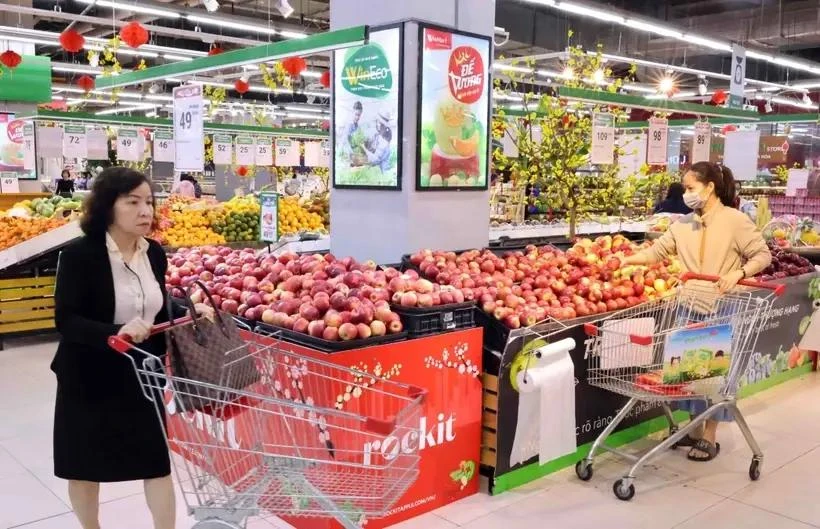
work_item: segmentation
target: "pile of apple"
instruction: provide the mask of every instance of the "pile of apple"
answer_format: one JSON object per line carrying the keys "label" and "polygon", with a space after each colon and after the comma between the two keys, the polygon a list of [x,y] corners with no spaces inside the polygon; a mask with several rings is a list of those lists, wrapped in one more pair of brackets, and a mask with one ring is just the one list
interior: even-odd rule
{"label": "pile of apple", "polygon": [[410,256],[410,261],[421,270],[422,275],[440,284],[451,286],[463,293],[466,299],[477,299],[481,309],[512,329],[532,325],[549,317],[560,320],[566,320],[628,308],[666,294],[676,280],[674,275],[680,272],[679,264],[673,261],[650,266],[621,267],[621,259],[643,247],[632,242],[620,235],[581,240],[565,252],[550,246],[539,248],[530,245],[523,251],[509,252],[500,257],[488,250],[473,250],[458,254],[451,252],[424,250]]}
{"label": "pile of apple", "polygon": [[[401,276],[397,270],[379,271],[373,261],[361,263],[349,257],[337,260],[333,255],[298,255],[290,253],[257,257],[253,250],[233,250],[223,247],[206,246],[192,249],[182,248],[170,257],[166,281],[169,289],[174,286],[188,287],[199,279],[212,294],[213,303],[224,312],[331,341],[347,341],[399,333],[404,329],[399,316],[390,309],[391,291],[387,288],[390,281]],[[191,295],[193,303],[208,302],[207,295],[196,286]]]}

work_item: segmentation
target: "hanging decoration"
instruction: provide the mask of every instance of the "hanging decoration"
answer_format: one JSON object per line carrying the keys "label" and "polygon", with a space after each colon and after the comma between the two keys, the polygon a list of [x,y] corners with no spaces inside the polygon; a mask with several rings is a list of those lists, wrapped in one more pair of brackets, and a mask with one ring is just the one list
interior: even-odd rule
{"label": "hanging decoration", "polygon": [[78,79],[76,83],[78,87],[84,90],[86,94],[90,92],[95,86],[95,82],[93,78],[88,75],[84,75]]}
{"label": "hanging decoration", "polygon": [[282,65],[284,69],[292,78],[296,78],[300,76],[303,71],[307,68],[307,65],[305,59],[301,57],[288,57],[282,61]]}
{"label": "hanging decoration", "polygon": [[236,175],[243,178],[247,176],[249,171],[247,167],[243,165],[236,168]]}
{"label": "hanging decoration", "polygon": [[722,105],[726,103],[727,97],[725,90],[719,89],[712,95],[711,102],[717,105]]}
{"label": "hanging decoration", "polygon": [[139,22],[133,21],[125,25],[121,30],[119,34],[122,41],[132,48],[137,48],[149,42],[149,33]]}
{"label": "hanging decoration", "polygon": [[203,86],[203,94],[208,103],[207,116],[212,117],[218,111],[218,107],[227,99],[227,92],[225,88],[221,87],[216,87],[208,85]]}
{"label": "hanging decoration", "polygon": [[330,75],[330,71],[326,69],[322,74],[320,78],[320,82],[323,87],[325,88],[329,88],[331,83]]}
{"label": "hanging decoration", "polygon": [[71,53],[76,53],[82,50],[85,44],[85,37],[74,29],[69,29],[62,32],[59,37],[59,42],[64,50]]}
{"label": "hanging decoration", "polygon": [[[91,66],[102,68],[102,76],[107,77],[117,75],[122,71],[122,67],[116,55],[117,51],[121,44],[121,40],[119,36],[115,36],[108,40],[101,51],[88,51],[87,58]],[[110,102],[114,103],[119,100],[119,95],[122,91],[122,87],[113,89],[110,93]],[[103,95],[98,95],[98,100],[102,100]]]}
{"label": "hanging decoration", "polygon": [[22,57],[17,53],[11,50],[8,50],[0,54],[0,63],[7,68],[12,69],[16,68],[22,61]]}
{"label": "hanging decoration", "polygon": [[242,95],[249,91],[250,87],[249,83],[244,77],[239,79],[234,82],[234,87],[237,92]]}
{"label": "hanging decoration", "polygon": [[224,52],[224,49],[219,46],[219,45],[215,43],[213,44],[212,44],[210,50],[209,48],[208,55],[211,56],[218,55]]}
{"label": "hanging decoration", "polygon": [[272,71],[265,63],[260,63],[258,66],[262,76],[263,82],[268,89],[273,90],[281,88],[290,88],[292,85],[291,80],[281,62],[278,62],[274,64]]}
{"label": "hanging decoration", "polygon": [[737,130],[737,126],[729,124],[722,127],[722,133],[725,135],[730,132],[733,132]]}

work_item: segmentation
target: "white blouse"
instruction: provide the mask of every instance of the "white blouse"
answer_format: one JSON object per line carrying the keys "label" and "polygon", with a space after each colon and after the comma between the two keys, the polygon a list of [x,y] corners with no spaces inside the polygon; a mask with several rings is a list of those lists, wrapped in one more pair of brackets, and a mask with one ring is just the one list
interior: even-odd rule
{"label": "white blouse", "polygon": [[164,301],[161,290],[153,271],[147,253],[150,244],[142,237],[139,242],[137,250],[129,262],[125,262],[123,256],[114,240],[110,235],[106,233],[106,244],[114,281],[115,301],[115,307],[114,324],[124,324],[138,317],[152,324],[160,310],[164,310]]}

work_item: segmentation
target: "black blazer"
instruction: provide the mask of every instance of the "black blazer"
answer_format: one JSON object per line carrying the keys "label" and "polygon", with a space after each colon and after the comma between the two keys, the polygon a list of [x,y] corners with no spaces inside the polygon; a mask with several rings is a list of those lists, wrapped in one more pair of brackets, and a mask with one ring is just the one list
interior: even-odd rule
{"label": "black blazer", "polygon": [[[51,369],[55,372],[61,390],[97,397],[129,394],[139,388],[133,366],[128,358],[116,352],[107,345],[107,338],[118,333],[121,326],[113,323],[115,308],[114,283],[105,238],[85,236],[66,247],[60,254],[55,291],[55,323],[61,338]],[[165,283],[167,260],[165,253],[157,242],[149,239],[148,258],[163,295],[167,298]],[[157,356],[165,354],[165,338],[158,334],[138,346]],[[156,316],[154,324],[169,321],[164,307]],[[174,318],[184,315],[184,308],[173,304]],[[141,362],[142,355],[132,351],[129,355]]]}

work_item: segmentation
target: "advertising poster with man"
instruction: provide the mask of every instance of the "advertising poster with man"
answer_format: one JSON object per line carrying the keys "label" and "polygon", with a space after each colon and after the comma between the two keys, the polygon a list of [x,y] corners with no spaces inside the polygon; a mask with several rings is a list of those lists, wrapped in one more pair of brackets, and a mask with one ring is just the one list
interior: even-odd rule
{"label": "advertising poster with man", "polygon": [[397,27],[372,31],[369,44],[336,52],[334,57],[335,75],[334,110],[335,138],[334,161],[334,187],[400,189],[400,114],[399,110],[401,29]]}

